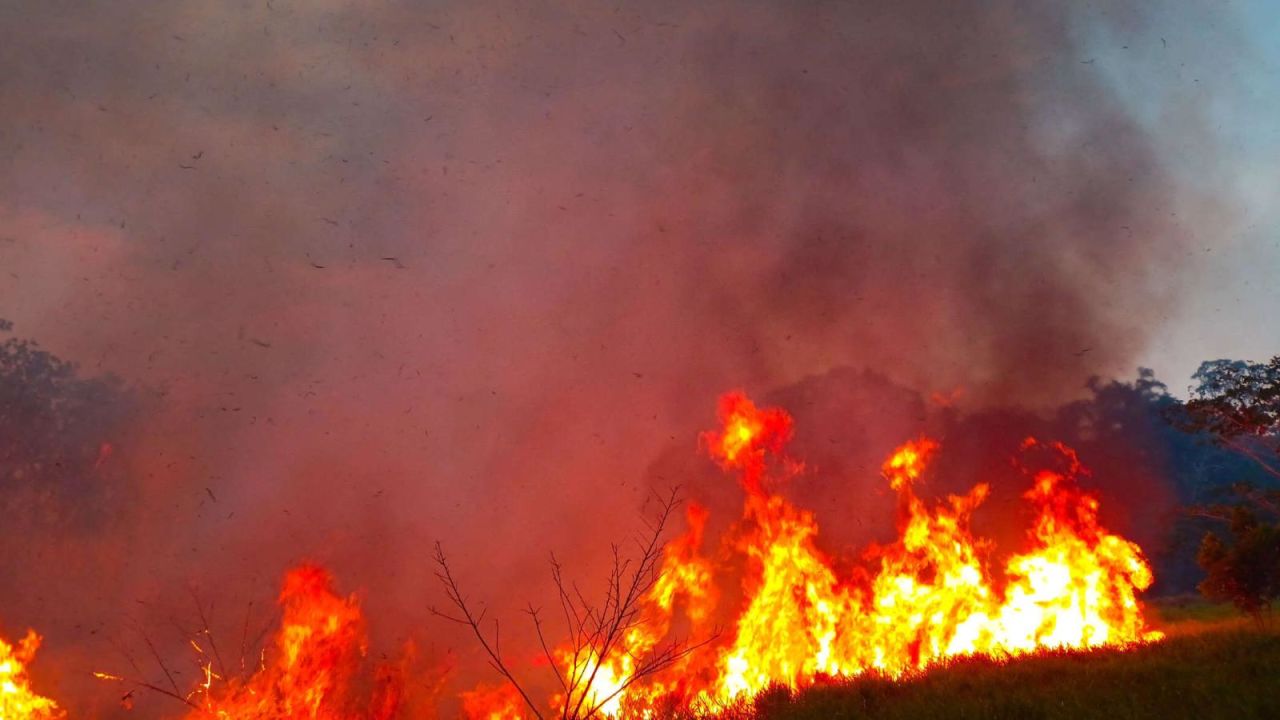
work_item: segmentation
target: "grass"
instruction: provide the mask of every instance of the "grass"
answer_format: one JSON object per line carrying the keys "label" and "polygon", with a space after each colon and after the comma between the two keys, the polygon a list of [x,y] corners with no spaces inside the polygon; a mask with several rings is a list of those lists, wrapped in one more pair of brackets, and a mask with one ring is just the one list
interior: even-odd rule
{"label": "grass", "polygon": [[1198,631],[1202,629],[1220,629],[1233,624],[1243,624],[1248,622],[1231,604],[1219,604],[1209,603],[1197,596],[1189,595],[1164,598],[1146,605],[1148,616],[1153,616],[1154,623],[1174,634],[1183,634],[1189,631]]}
{"label": "grass", "polygon": [[1226,608],[1188,601],[1170,601],[1153,608],[1168,636],[1163,642],[1129,650],[1055,651],[1009,661],[981,658],[961,659],[904,682],[871,677],[832,681],[794,693],[779,687],[710,717],[720,720],[839,720],[844,719],[911,720],[949,718],[1040,720],[1220,718],[1227,719],[1280,718],[1280,628],[1259,626]]}

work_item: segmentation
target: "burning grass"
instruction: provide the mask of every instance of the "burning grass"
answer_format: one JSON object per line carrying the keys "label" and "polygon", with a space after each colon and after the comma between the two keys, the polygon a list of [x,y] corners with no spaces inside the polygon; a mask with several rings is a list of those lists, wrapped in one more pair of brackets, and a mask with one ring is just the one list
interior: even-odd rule
{"label": "burning grass", "polygon": [[[534,699],[485,637],[440,555],[442,577],[453,601],[499,671],[519,689],[480,708],[479,717],[654,717],[664,708],[730,708],[771,688],[802,689],[836,678],[910,679],[933,667],[976,656],[996,662],[1053,649],[1114,648],[1130,650],[1164,636],[1150,626],[1138,597],[1154,580],[1140,547],[1100,525],[1098,499],[1078,484],[1087,472],[1069,447],[1027,439],[1020,450],[1037,462],[1025,469],[1031,488],[1023,495],[1035,516],[1024,547],[998,556],[988,541],[970,533],[970,518],[989,493],[983,482],[966,493],[931,502],[919,494],[940,444],[926,437],[905,443],[884,462],[883,476],[898,498],[898,539],[866,549],[851,573],[820,548],[816,515],[791,503],[778,489],[801,473],[803,465],[785,453],[792,429],[791,417],[779,408],[758,408],[742,393],[730,393],[721,400],[719,428],[701,436],[710,457],[737,480],[744,494],[743,516],[719,541],[720,552],[703,554],[706,511],[693,506],[685,534],[666,545],[660,559],[647,551],[639,566],[660,568],[657,582],[624,584],[643,593],[612,593],[600,607],[581,606],[560,590],[566,617],[589,619],[587,632],[571,627],[571,645],[553,651],[543,640],[547,663],[567,692],[544,703]],[[662,655],[677,625],[688,628],[691,638],[708,638],[693,652]],[[717,571],[733,561],[745,567],[741,575]],[[741,597],[726,607],[718,598]]]}
{"label": "burning grass", "polygon": [[914,720],[947,717],[1059,720],[1115,720],[1157,718],[1239,719],[1280,717],[1280,628],[1258,626],[1220,607],[1195,604],[1174,609],[1171,615],[1180,619],[1167,627],[1168,639],[1138,648],[1108,648],[1089,650],[1044,650],[1012,660],[978,656],[947,661],[917,676],[894,679],[872,674],[850,679],[828,680],[798,691],[777,685],[751,699],[741,699],[719,713],[684,712],[671,715],[672,720],[793,720],[875,718],[879,720]]}
{"label": "burning grass", "polygon": [[[184,689],[157,653],[157,660],[168,684],[167,688],[142,679],[95,671],[96,678],[162,694],[187,705],[186,720],[391,720],[400,716],[404,685],[403,668],[392,662],[378,663],[371,682],[366,671],[367,650],[364,615],[355,596],[340,596],[328,571],[306,563],[286,572],[278,599],[282,615],[271,644],[252,665],[241,658],[241,668],[226,665],[206,624],[198,639],[190,638],[190,646],[196,651],[202,680],[195,687]],[[0,712],[0,720],[47,720],[45,715],[10,715]]]}
{"label": "burning grass", "polygon": [[[969,532],[969,517],[987,496],[987,485],[978,483],[966,494],[931,504],[916,494],[939,444],[925,437],[902,445],[885,463],[882,474],[899,497],[899,538],[895,543],[867,550],[868,580],[842,576],[816,543],[819,531],[814,515],[789,503],[775,488],[796,473],[801,465],[784,454],[792,419],[781,409],[759,409],[746,396],[732,392],[721,400],[721,429],[703,436],[708,452],[728,472],[736,473],[745,496],[743,520],[727,543],[746,559],[745,606],[732,619],[728,645],[672,666],[672,672],[620,694],[620,706],[640,709],[676,692],[682,701],[721,706],[773,686],[804,687],[824,677],[907,676],[953,658],[975,655],[1006,657],[1051,648],[1126,646],[1159,639],[1162,634],[1149,628],[1136,597],[1153,579],[1139,547],[1098,524],[1098,501],[1076,483],[1086,473],[1071,449],[1027,439],[1023,449],[1048,454],[1058,467],[1027,470],[1032,486],[1024,496],[1036,513],[1026,551],[1010,556],[1001,568],[987,560],[989,545]],[[707,559],[682,553],[667,556],[663,576],[694,579],[655,599],[652,615],[662,618],[659,633],[669,626],[671,595],[682,596],[705,617]],[[643,652],[653,641],[643,637],[635,644]],[[691,523],[690,532],[701,536],[701,526]]]}
{"label": "burning grass", "polygon": [[[1036,464],[1025,468],[1030,487],[1024,496],[1034,516],[1023,547],[996,554],[988,541],[969,532],[969,518],[987,496],[987,485],[978,482],[967,493],[930,501],[922,493],[938,443],[925,437],[905,443],[884,462],[883,477],[898,499],[898,536],[893,542],[864,549],[851,570],[820,548],[816,515],[791,503],[778,489],[799,475],[803,465],[786,454],[792,420],[783,409],[759,409],[741,392],[722,398],[719,427],[700,438],[709,455],[743,489],[743,515],[718,541],[719,552],[703,552],[708,510],[691,504],[683,534],[664,543],[663,529],[675,505],[674,493],[644,542],[638,562],[617,555],[603,602],[593,603],[554,573],[569,632],[556,636],[529,607],[547,663],[561,687],[550,698],[519,682],[500,648],[496,623],[491,643],[463,596],[438,545],[436,561],[452,602],[509,685],[482,687],[462,695],[464,711],[472,717],[660,717],[714,707],[724,719],[797,711],[796,717],[852,716],[842,702],[865,714],[897,697],[931,697],[929,688],[941,684],[936,696],[973,691],[978,716],[1023,715],[1022,694],[1052,682],[1065,665],[1081,660],[1064,649],[1108,649],[1090,663],[1135,652],[1164,635],[1153,627],[1137,597],[1154,579],[1139,546],[1100,525],[1098,499],[1078,484],[1088,474],[1069,447],[1027,439],[1020,450]],[[188,719],[265,720],[391,720],[401,713],[402,678],[388,669],[373,684],[360,680],[366,652],[363,615],[355,597],[338,595],[326,570],[304,565],[287,573],[279,600],[283,616],[274,642],[252,668],[229,673],[205,624],[206,649],[197,642],[204,683],[181,689],[162,662],[169,689],[136,679],[133,684],[161,692],[189,705]],[[29,659],[35,646],[29,641],[16,652],[21,663]],[[735,562],[742,573],[721,572]],[[803,715],[814,702],[818,715]]]}
{"label": "burning grass", "polygon": [[380,683],[371,701],[364,703],[352,697],[352,681],[356,678],[361,660],[366,653],[362,612],[355,598],[337,595],[329,572],[315,566],[303,565],[286,574],[279,601],[284,614],[270,659],[265,654],[258,669],[246,678],[226,678],[216,670],[214,660],[205,661],[205,680],[188,720],[214,717],[229,720],[389,720],[395,716],[400,700],[400,686],[393,672],[381,674],[389,681]]}

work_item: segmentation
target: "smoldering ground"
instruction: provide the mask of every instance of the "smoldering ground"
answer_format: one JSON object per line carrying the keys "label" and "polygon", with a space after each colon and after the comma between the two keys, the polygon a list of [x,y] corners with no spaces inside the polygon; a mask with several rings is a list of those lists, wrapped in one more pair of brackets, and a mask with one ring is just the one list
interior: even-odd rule
{"label": "smoldering ground", "polygon": [[[1147,58],[1171,50],[1159,40],[1174,7],[1133,2],[1077,11],[1055,2],[743,3],[271,3],[11,3],[0,9],[0,236],[0,306],[20,337],[33,337],[88,375],[115,373],[152,399],[131,444],[114,455],[131,500],[92,508],[111,522],[71,530],[36,516],[9,520],[0,594],[5,629],[39,626],[68,703],[102,712],[113,700],[80,681],[87,666],[115,656],[102,637],[186,611],[188,582],[219,602],[230,624],[250,597],[264,607],[281,568],[302,556],[331,564],[345,587],[364,588],[376,639],[385,646],[411,628],[442,652],[455,638],[424,610],[440,600],[428,565],[430,540],[443,538],[479,594],[509,611],[540,591],[546,551],[555,550],[588,575],[649,490],[643,471],[670,442],[694,446],[722,389],[766,391],[844,366],[871,368],[922,394],[964,387],[965,403],[1045,406],[1077,395],[1089,374],[1126,374],[1178,295],[1187,244],[1228,201],[1171,173],[1160,149],[1212,147],[1194,107],[1169,107],[1177,122],[1144,126],[1089,54],[1092,42],[1130,43]],[[913,407],[870,407],[848,399],[851,428],[891,413],[914,431]]]}

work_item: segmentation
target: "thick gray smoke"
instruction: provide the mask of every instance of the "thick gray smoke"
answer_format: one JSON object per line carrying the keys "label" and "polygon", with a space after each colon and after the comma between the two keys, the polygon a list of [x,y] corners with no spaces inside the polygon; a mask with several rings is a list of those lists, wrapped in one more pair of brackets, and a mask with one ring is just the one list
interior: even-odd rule
{"label": "thick gray smoke", "polygon": [[[963,388],[965,402],[1042,405],[1076,395],[1089,374],[1127,373],[1176,292],[1186,242],[1198,229],[1186,209],[1213,203],[1168,173],[1157,150],[1166,142],[1134,118],[1093,56],[1097,44],[1171,53],[1149,27],[1169,12],[1122,3],[1084,14],[1061,2],[923,2],[352,3],[271,1],[248,3],[6,3],[0,11],[0,316],[89,375],[114,372],[155,399],[140,441],[116,454],[137,490],[129,504],[99,508],[107,529],[50,532],[38,520],[6,522],[0,592],[3,631],[39,626],[72,707],[108,708],[111,690],[87,697],[79,679],[90,664],[121,663],[106,636],[137,642],[124,628],[191,614],[187,583],[222,607],[220,619],[236,629],[249,598],[264,606],[286,564],[307,556],[332,566],[344,587],[366,589],[375,637],[453,637],[430,623],[425,608],[441,601],[428,566],[430,541],[444,538],[471,583],[503,612],[518,608],[551,549],[588,572],[648,491],[644,470],[669,442],[687,443],[712,422],[716,394],[733,386],[761,392],[842,366],[868,367],[923,393]],[[886,409],[850,406],[864,426]],[[1198,138],[1193,115],[1173,125]]]}

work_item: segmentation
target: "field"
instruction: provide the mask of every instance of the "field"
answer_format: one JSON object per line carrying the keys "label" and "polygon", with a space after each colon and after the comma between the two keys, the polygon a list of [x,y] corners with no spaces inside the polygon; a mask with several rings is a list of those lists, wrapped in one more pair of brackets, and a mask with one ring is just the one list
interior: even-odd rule
{"label": "field", "polygon": [[1156,607],[1168,637],[1160,643],[1130,651],[1052,652],[1008,662],[986,659],[965,659],[906,682],[864,678],[816,686],[793,695],[782,688],[763,694],[753,702],[713,715],[718,720],[801,720],[871,718],[882,720],[914,720],[940,718],[998,718],[1034,720],[1221,718],[1225,719],[1280,718],[1280,629],[1275,621],[1265,627],[1236,615],[1228,608],[1174,600]]}

